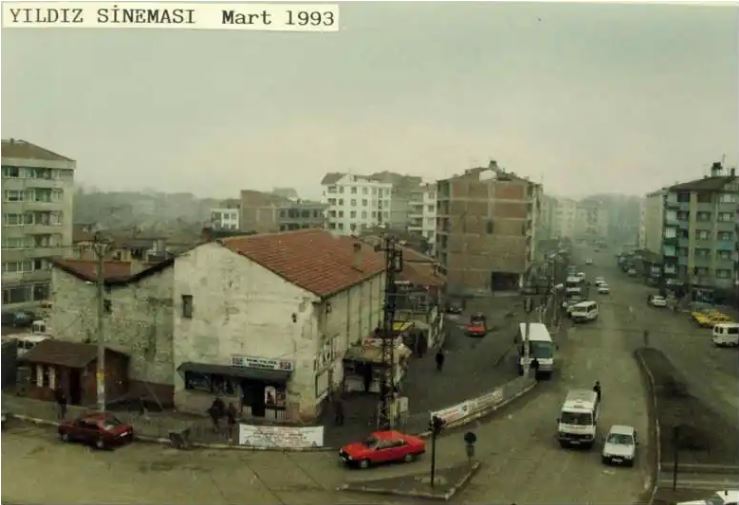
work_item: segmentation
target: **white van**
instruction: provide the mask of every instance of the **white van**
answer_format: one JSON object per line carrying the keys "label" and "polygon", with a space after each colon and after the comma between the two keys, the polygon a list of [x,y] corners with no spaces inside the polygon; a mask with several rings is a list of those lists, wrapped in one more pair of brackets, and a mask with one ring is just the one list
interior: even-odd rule
{"label": "white van", "polygon": [[718,323],[713,328],[712,342],[718,347],[725,346],[739,346],[739,323]]}
{"label": "white van", "polygon": [[597,302],[593,301],[583,301],[573,306],[570,314],[573,321],[578,322],[593,321],[597,319],[599,311]]}
{"label": "white van", "polygon": [[558,426],[558,438],[561,446],[566,447],[573,445],[583,445],[590,449],[595,442],[599,407],[595,391],[584,389],[576,389],[569,391],[563,404],[560,416],[557,420]]}
{"label": "white van", "polygon": [[[541,374],[551,375],[554,369],[554,354],[555,346],[545,324],[541,323],[529,323],[528,336],[529,354],[528,365],[536,358],[539,364],[538,372]],[[519,328],[518,340],[519,344],[519,357],[518,364],[519,374],[522,374],[526,362],[524,344],[526,341],[526,323],[520,323]]]}

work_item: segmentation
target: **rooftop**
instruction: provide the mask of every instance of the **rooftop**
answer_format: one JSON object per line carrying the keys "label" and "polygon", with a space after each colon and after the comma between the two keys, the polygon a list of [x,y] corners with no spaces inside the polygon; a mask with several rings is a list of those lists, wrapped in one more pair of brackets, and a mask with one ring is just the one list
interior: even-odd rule
{"label": "rooftop", "polygon": [[[97,359],[97,345],[70,342],[51,339],[47,339],[40,342],[24,355],[22,359],[30,362],[56,365],[73,368],[83,368],[93,361]],[[110,349],[107,351],[116,352]]]}
{"label": "rooftop", "polygon": [[720,191],[728,184],[739,180],[738,176],[730,175],[728,176],[718,176],[708,177],[674,185],[669,187],[669,190],[674,191]]}
{"label": "rooftop", "polygon": [[21,139],[11,139],[2,139],[2,158],[39,159],[53,161],[75,161],[71,159]]}
{"label": "rooftop", "polygon": [[[322,297],[329,296],[362,282],[381,273],[385,267],[384,256],[356,239],[350,237],[334,235],[328,231],[320,229],[305,229],[296,231],[224,238],[217,241],[223,246],[252,260],[290,282]],[[359,253],[355,267],[355,244],[359,244]]]}
{"label": "rooftop", "polygon": [[[169,266],[173,263],[174,259],[170,259],[151,265],[135,274],[132,262],[114,261],[103,261],[103,279],[106,284],[124,284],[135,281],[148,276],[161,270]],[[84,281],[93,282],[97,281],[97,262],[88,260],[59,259],[53,262],[54,266]]]}

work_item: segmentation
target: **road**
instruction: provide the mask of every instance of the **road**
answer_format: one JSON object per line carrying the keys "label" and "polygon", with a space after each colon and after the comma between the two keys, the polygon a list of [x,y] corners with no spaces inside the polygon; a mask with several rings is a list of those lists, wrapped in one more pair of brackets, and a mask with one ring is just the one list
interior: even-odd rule
{"label": "road", "polygon": [[[479,473],[454,500],[461,503],[555,504],[560,503],[636,503],[650,488],[647,401],[643,379],[631,351],[641,343],[641,332],[630,319],[629,305],[643,289],[630,280],[609,271],[605,257],[586,269],[590,278],[603,274],[610,280],[612,295],[602,295],[599,321],[572,328],[561,338],[556,376],[540,384],[534,392],[500,411],[493,417],[441,436],[438,446],[438,465],[443,467],[466,459],[462,433],[471,429],[478,435],[477,457],[483,464]],[[333,453],[291,453],[224,451],[201,451],[179,452],[158,445],[137,444],[112,452],[98,452],[76,445],[62,445],[49,430],[24,425],[3,434],[2,499],[22,503],[54,502],[63,504],[100,503],[188,504],[193,503],[408,503],[402,499],[334,491],[341,483],[427,471],[429,455],[412,464],[378,468],[363,472],[343,469]],[[556,418],[567,390],[576,387],[590,388],[596,379],[603,385],[603,405],[599,428],[602,440],[590,451],[561,449],[556,439]],[[642,436],[639,457],[634,468],[605,467],[599,460],[603,434],[614,423],[632,424]],[[493,334],[484,338],[510,338]]]}

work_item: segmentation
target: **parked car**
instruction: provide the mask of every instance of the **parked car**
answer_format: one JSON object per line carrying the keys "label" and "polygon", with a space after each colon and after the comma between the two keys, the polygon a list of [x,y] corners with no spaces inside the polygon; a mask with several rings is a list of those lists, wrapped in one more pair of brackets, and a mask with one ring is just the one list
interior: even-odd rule
{"label": "parked car", "polygon": [[594,283],[596,286],[600,286],[600,285],[605,283],[606,282],[604,278],[605,277],[599,276],[595,278]]}
{"label": "parked car", "polygon": [[648,299],[648,304],[655,307],[660,307],[662,308],[667,307],[667,302],[666,298],[660,295],[650,295]]}
{"label": "parked car", "polygon": [[591,258],[587,258],[585,263],[587,264],[585,265],[591,265],[593,264],[593,260]]}
{"label": "parked car", "polygon": [[602,284],[598,285],[598,293],[603,294],[609,294],[610,292],[609,286],[605,283],[600,283]]}
{"label": "parked car", "polygon": [[720,347],[724,346],[728,347],[733,346],[739,346],[739,323],[718,323],[713,327],[712,336],[712,340],[715,346]]}
{"label": "parked car", "polygon": [[73,420],[68,420],[61,423],[58,428],[58,433],[62,441],[68,442],[77,441],[93,445],[100,450],[124,444],[132,441],[134,437],[134,431],[132,426],[122,422],[110,413],[91,412],[83,415]]}
{"label": "parked car", "polygon": [[471,315],[469,323],[465,325],[465,329],[468,335],[473,336],[480,337],[484,336],[487,332],[486,323],[486,318],[484,314],[480,313],[475,314]]}
{"label": "parked car", "polygon": [[637,275],[637,272],[635,268],[632,267],[628,269],[627,273],[629,276],[633,277]]}
{"label": "parked car", "polygon": [[425,452],[425,442],[421,438],[396,431],[381,431],[372,433],[365,441],[347,444],[340,449],[339,456],[346,464],[366,468],[372,465],[396,461],[410,462]]}
{"label": "parked car", "polygon": [[703,499],[681,502],[677,503],[677,505],[737,505],[739,502],[739,490],[733,489],[731,490],[725,490],[717,491],[707,498]]}
{"label": "parked car", "polygon": [[625,464],[629,466],[633,466],[636,456],[637,439],[635,430],[632,426],[624,425],[613,425],[609,430],[602,452],[602,460],[604,464]]}

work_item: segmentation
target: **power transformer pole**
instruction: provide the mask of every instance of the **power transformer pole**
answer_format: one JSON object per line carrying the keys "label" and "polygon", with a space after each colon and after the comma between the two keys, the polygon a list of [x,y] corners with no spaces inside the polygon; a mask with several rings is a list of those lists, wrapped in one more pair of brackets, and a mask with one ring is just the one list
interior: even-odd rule
{"label": "power transformer pole", "polygon": [[105,413],[106,407],[105,370],[105,349],[103,323],[104,315],[104,283],[103,262],[108,243],[102,239],[100,232],[96,232],[94,236],[93,248],[97,262],[96,269],[97,301],[97,349],[98,353],[97,362],[96,382],[97,386],[97,398],[98,410]]}
{"label": "power transformer pole", "polygon": [[376,247],[376,251],[385,251],[386,272],[385,296],[383,314],[382,343],[382,355],[383,379],[380,390],[381,399],[379,408],[378,423],[378,429],[390,429],[392,424],[392,408],[394,400],[395,385],[394,380],[394,369],[395,365],[393,325],[395,316],[397,288],[395,282],[395,274],[401,272],[403,263],[402,249],[398,248],[395,238],[387,235],[384,240],[384,245]]}

